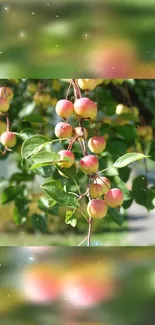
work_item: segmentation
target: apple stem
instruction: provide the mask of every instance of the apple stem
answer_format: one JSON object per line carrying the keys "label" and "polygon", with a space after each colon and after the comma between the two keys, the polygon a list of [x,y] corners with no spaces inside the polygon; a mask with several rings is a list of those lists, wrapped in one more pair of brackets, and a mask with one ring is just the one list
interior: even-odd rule
{"label": "apple stem", "polygon": [[[89,222],[88,231],[88,237],[87,246],[90,247],[91,242],[92,228],[92,218],[90,215],[89,219],[88,224]],[[88,187],[89,186],[88,196],[89,200],[90,201],[91,201],[90,192],[90,188],[91,176],[88,176],[89,183]]]}
{"label": "apple stem", "polygon": [[7,133],[9,131],[10,123],[8,113],[7,114],[6,118],[7,128]]}
{"label": "apple stem", "polygon": [[87,246],[90,247],[91,241],[92,227],[92,217],[90,217],[89,220],[89,224],[88,233],[88,237]]}

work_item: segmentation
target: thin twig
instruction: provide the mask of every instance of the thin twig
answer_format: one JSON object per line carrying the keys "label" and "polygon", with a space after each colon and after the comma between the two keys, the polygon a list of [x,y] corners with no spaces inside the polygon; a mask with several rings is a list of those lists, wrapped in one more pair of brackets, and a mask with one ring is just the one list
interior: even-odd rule
{"label": "thin twig", "polygon": [[80,246],[87,240],[88,236],[78,245],[79,246]]}

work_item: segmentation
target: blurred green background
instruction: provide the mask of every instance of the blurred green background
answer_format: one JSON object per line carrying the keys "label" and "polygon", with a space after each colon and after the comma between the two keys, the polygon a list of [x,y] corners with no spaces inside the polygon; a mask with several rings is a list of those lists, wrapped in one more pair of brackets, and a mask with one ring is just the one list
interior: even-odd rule
{"label": "blurred green background", "polygon": [[94,0],[88,1],[55,0],[43,1],[19,1],[10,0],[6,1],[1,1],[0,8],[0,18],[2,27],[0,31],[0,77],[54,78],[71,77],[87,77],[92,76],[110,78],[153,78],[155,75],[154,51],[155,21],[154,17],[155,9],[155,4],[153,0],[145,1],[140,0],[132,2],[119,0],[103,1]]}
{"label": "blurred green background", "polygon": [[34,247],[4,248],[0,247],[0,312],[1,324],[8,325],[35,325],[50,324],[80,325],[154,325],[155,319],[154,309],[155,299],[155,255],[154,248],[102,248],[96,249],[60,248]]}

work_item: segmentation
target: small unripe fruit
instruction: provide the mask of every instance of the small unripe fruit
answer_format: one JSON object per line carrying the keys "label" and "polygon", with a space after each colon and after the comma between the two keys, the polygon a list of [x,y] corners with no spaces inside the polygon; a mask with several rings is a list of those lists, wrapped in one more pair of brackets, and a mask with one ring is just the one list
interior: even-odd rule
{"label": "small unripe fruit", "polygon": [[92,199],[96,198],[101,197],[103,193],[102,188],[103,187],[99,184],[97,184],[93,183],[95,184],[90,184],[89,188],[89,192],[90,196]]}
{"label": "small unripe fruit", "polygon": [[130,124],[130,121],[129,120],[125,120],[120,117],[118,117],[114,120],[114,124],[122,126]]}
{"label": "small unripe fruit", "polygon": [[110,190],[105,194],[105,200],[108,206],[114,208],[115,208],[122,205],[124,198],[123,194],[120,189],[116,188],[114,188]]}
{"label": "small unripe fruit", "polygon": [[36,92],[33,97],[33,99],[37,105],[39,105],[43,103],[43,94],[39,92]]}
{"label": "small unripe fruit", "polygon": [[90,217],[98,219],[100,219],[106,216],[108,209],[107,205],[105,201],[100,199],[94,199],[90,201],[87,206],[87,211]]}
{"label": "small unripe fruit", "polygon": [[9,100],[7,101],[11,101],[13,97],[13,92],[11,88],[7,87],[0,87],[0,97],[5,97]]}
{"label": "small unripe fruit", "polygon": [[74,109],[77,115],[82,118],[86,118],[92,119],[92,120],[96,118],[97,112],[97,107],[95,103],[88,98],[80,98],[76,100],[74,104]]}
{"label": "small unripe fruit", "polygon": [[59,92],[61,88],[61,85],[59,80],[57,79],[53,79],[52,82],[52,89],[57,92]]}
{"label": "small unripe fruit", "polygon": [[42,98],[43,104],[48,105],[49,105],[51,101],[51,97],[50,94],[46,93],[44,93],[43,95],[42,93]]}
{"label": "small unripe fruit", "polygon": [[143,137],[147,136],[148,133],[146,132],[148,132],[146,128],[146,126],[141,126],[137,128],[137,132],[139,136]]}
{"label": "small unripe fruit", "polygon": [[9,100],[7,98],[1,97],[0,98],[0,112],[4,113],[8,111],[10,106]]}
{"label": "small unripe fruit", "polygon": [[153,130],[151,126],[147,125],[145,127],[147,132],[147,136],[148,134],[151,135],[153,134]]}
{"label": "small unripe fruit", "polygon": [[88,135],[88,133],[86,129],[87,128],[77,127],[75,128],[74,128],[73,132],[74,136],[83,137],[86,139],[87,139]]}
{"label": "small unripe fruit", "polygon": [[[58,165],[62,168],[70,168],[74,163],[75,159],[74,155],[71,151],[67,150],[62,150],[57,153],[60,155],[60,160],[64,160],[64,161],[58,163]],[[65,159],[69,159],[67,162],[67,160],[65,161]]]}
{"label": "small unripe fruit", "polygon": [[147,134],[149,135],[145,136],[144,140],[145,142],[150,141],[153,139],[153,134]]}
{"label": "small unripe fruit", "polygon": [[1,143],[5,146],[9,148],[11,148],[15,146],[16,144],[16,136],[13,132],[7,131],[3,133],[2,134],[0,138]]}
{"label": "small unripe fruit", "polygon": [[64,118],[68,118],[73,114],[74,110],[74,106],[72,102],[66,99],[62,99],[57,102],[55,110],[56,110],[57,115],[58,115]]}
{"label": "small unripe fruit", "polygon": [[72,137],[72,134],[73,130],[71,125],[67,123],[63,122],[59,122],[56,126],[55,129],[55,133],[56,137],[61,138],[68,138]]}
{"label": "small unripe fruit", "polygon": [[84,157],[80,160],[79,164],[81,171],[82,171],[87,174],[92,174],[97,172],[99,167],[99,163],[97,157],[92,155],[88,155]]}
{"label": "small unripe fruit", "polygon": [[6,131],[7,127],[6,123],[2,121],[0,121],[0,134],[4,133]]}
{"label": "small unripe fruit", "polygon": [[90,151],[97,154],[102,152],[102,150],[103,152],[106,146],[106,141],[104,137],[102,136],[95,136],[91,138],[90,138],[88,142],[88,146],[90,150]]}
{"label": "small unripe fruit", "polygon": [[128,107],[127,107],[122,104],[118,104],[116,107],[116,114],[119,115],[128,113],[129,111]]}
{"label": "small unripe fruit", "polygon": [[108,178],[104,177],[98,177],[95,179],[95,183],[99,184],[100,186],[101,184],[102,190],[102,195],[106,193],[110,190],[111,186],[111,184]]}
{"label": "small unripe fruit", "polygon": [[104,117],[102,120],[103,123],[108,124],[112,124],[112,119],[109,117]]}
{"label": "small unripe fruit", "polygon": [[139,109],[137,107],[133,107],[132,109],[132,113],[133,112],[135,116],[139,116]]}
{"label": "small unripe fruit", "polygon": [[102,82],[102,79],[78,79],[78,83],[79,87],[83,90],[93,90],[96,86]]}
{"label": "small unripe fruit", "polygon": [[31,93],[35,93],[35,92],[37,89],[37,87],[35,83],[32,82],[28,84],[27,87],[27,91]]}
{"label": "small unripe fruit", "polygon": [[50,102],[52,106],[55,106],[57,104],[58,100],[57,98],[51,98],[51,102]]}

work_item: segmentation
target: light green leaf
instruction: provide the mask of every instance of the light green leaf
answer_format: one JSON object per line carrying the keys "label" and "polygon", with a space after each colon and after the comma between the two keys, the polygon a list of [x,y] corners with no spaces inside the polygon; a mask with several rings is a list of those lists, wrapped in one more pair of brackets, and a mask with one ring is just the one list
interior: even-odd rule
{"label": "light green leaf", "polygon": [[68,211],[66,212],[65,221],[66,224],[69,224],[73,227],[75,227],[77,223],[77,220],[75,216],[75,209],[72,211]]}
{"label": "light green leaf", "polygon": [[21,155],[23,159],[26,159],[38,152],[46,145],[51,142],[49,140],[49,139],[41,135],[35,135],[30,138],[24,141],[24,142],[21,149]]}
{"label": "light green leaf", "polygon": [[24,141],[35,135],[35,131],[31,128],[26,128],[22,130],[21,129],[20,133],[17,134],[18,138],[19,137]]}
{"label": "light green leaf", "polygon": [[60,158],[60,155],[54,152],[41,152],[43,153],[39,153],[32,156],[32,160],[36,163],[33,165],[32,165],[31,169],[33,169],[40,168],[40,167],[52,164],[53,162],[57,162]]}
{"label": "light green leaf", "polygon": [[146,158],[150,157],[140,153],[128,153],[124,155],[117,159],[113,166],[114,167],[118,168],[122,168],[136,161],[141,160],[145,158]]}

